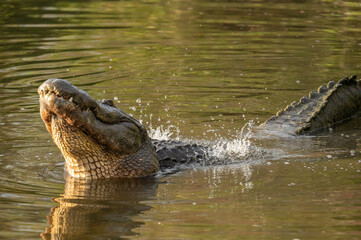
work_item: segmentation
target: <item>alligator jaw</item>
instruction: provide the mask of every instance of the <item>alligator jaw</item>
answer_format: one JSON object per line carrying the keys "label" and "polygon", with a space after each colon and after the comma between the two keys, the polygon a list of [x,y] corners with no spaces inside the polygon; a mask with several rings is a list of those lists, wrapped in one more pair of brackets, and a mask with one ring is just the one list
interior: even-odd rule
{"label": "alligator jaw", "polygon": [[148,176],[153,174],[159,170],[159,164],[155,152],[145,129],[140,123],[114,106],[110,100],[101,101],[96,101],[85,92],[78,89],[69,82],[61,79],[49,79],[42,84],[38,90],[40,97],[40,112],[43,120],[54,141],[60,149],[66,160],[66,167],[71,176],[85,178],[141,177]]}
{"label": "alligator jaw", "polygon": [[132,153],[140,148],[143,140],[147,137],[146,131],[142,125],[137,121],[117,108],[109,104],[103,103],[110,100],[96,101],[92,98],[84,91],[78,89],[68,81],[60,79],[49,79],[40,86],[38,90],[40,97],[40,108],[41,116],[49,132],[52,133],[51,125],[52,121],[52,117],[56,116],[61,118],[71,126],[77,127],[83,131],[101,144],[112,150],[124,153]]}

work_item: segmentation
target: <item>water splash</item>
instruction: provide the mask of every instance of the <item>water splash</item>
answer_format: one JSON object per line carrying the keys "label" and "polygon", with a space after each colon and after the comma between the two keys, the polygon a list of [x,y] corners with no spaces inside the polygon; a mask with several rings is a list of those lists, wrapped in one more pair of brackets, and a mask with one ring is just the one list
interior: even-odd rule
{"label": "water splash", "polygon": [[250,121],[244,125],[237,135],[235,139],[221,138],[213,142],[210,142],[206,145],[209,147],[209,153],[210,158],[215,159],[224,163],[229,163],[240,162],[249,159],[252,155],[252,159],[257,156],[260,155],[261,149],[254,144],[251,140],[253,133],[253,128],[254,122]]}
{"label": "water splash", "polygon": [[173,125],[168,125],[170,126],[165,127],[162,125],[159,126],[155,128],[151,125],[148,128],[148,132],[149,136],[153,139],[162,140],[179,140],[179,136],[180,130],[179,128]]}
{"label": "water splash", "polygon": [[196,144],[205,147],[207,150],[207,157],[202,162],[202,166],[215,165],[228,165],[234,163],[254,162],[256,160],[264,160],[263,157],[267,155],[265,152],[266,150],[258,146],[252,140],[254,124],[254,121],[248,121],[242,128],[233,138],[220,137],[216,140],[201,140],[189,139],[181,137],[179,127],[173,125],[165,126],[161,125],[154,128],[151,124],[148,127],[149,136],[154,139],[161,140],[173,140],[180,141],[191,144]]}
{"label": "water splash", "polygon": [[244,179],[246,183],[250,181],[252,174],[253,170],[252,172],[251,165],[248,163],[244,163],[246,164],[242,164],[240,168],[242,172],[245,179]]}
{"label": "water splash", "polygon": [[191,168],[200,169],[208,169],[211,165],[217,179],[217,170],[222,176],[225,171],[238,171],[232,175],[238,176],[240,170],[241,171],[243,178],[237,180],[242,192],[245,192],[255,187],[252,178],[254,170],[253,167],[266,162],[268,160],[276,158],[281,154],[278,152],[274,152],[273,150],[265,149],[254,141],[255,125],[254,121],[251,120],[244,125],[240,130],[236,130],[232,136],[224,137],[220,137],[216,140],[200,140],[188,139],[181,136],[179,127],[173,125],[165,126],[161,125],[154,128],[151,124],[148,127],[148,131],[151,138],[161,140],[176,140],[191,144],[197,144],[203,146],[206,151],[206,157],[199,162],[180,166],[173,169],[169,169],[162,172],[157,176],[163,176],[175,173],[182,169],[187,169]]}

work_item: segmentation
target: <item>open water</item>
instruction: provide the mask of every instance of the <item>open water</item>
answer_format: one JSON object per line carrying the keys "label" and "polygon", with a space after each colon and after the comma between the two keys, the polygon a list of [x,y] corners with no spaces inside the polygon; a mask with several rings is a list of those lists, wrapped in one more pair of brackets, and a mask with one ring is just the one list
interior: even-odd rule
{"label": "open water", "polygon": [[[90,1],[1,0],[0,5],[0,239],[250,239],[361,239],[361,126],[359,118],[314,136],[279,138],[270,136],[254,135],[256,126],[281,108],[331,80],[338,80],[346,75],[361,74],[361,3],[355,0],[265,1],[258,0],[238,1],[192,0]],[[40,118],[37,87],[48,78],[65,78],[90,93],[96,99],[110,98],[115,100],[116,105],[143,122],[153,137],[206,143],[222,161],[216,165],[192,166],[176,173],[143,180],[122,180],[83,182],[65,177],[63,156],[53,143]]]}

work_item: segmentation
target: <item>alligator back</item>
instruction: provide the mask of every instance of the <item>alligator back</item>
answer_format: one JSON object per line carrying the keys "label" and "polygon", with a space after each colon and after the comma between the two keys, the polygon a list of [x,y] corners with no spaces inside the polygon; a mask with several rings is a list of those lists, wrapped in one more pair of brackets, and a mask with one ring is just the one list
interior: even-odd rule
{"label": "alligator back", "polygon": [[159,162],[160,168],[163,170],[169,168],[173,168],[176,166],[181,164],[198,163],[205,159],[206,159],[207,148],[196,144],[189,144],[179,141],[152,140],[152,143],[156,150],[157,155]]}
{"label": "alligator back", "polygon": [[299,102],[294,102],[282,110],[262,124],[261,127],[272,131],[280,131],[291,134],[305,134],[324,128],[329,127],[337,123],[355,116],[359,115],[361,111],[361,80],[356,80],[356,74],[350,78],[346,77],[338,82],[330,81],[327,86],[320,86],[317,92],[312,90],[309,94],[309,97],[303,96]]}

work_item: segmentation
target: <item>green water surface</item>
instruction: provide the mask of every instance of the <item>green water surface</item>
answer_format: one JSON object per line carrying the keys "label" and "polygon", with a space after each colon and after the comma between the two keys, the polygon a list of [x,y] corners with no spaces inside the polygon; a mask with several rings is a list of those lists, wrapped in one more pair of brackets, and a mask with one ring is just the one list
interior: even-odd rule
{"label": "green water surface", "polygon": [[[269,239],[361,239],[361,124],[358,118],[318,135],[295,138],[246,138],[253,128],[241,130],[246,124],[257,125],[288,104],[331,80],[338,80],[347,75],[361,74],[361,3],[355,0],[265,1],[258,0],[238,1],[195,0],[105,1],[80,0],[76,1],[2,0],[0,4],[0,239]],[[67,178],[64,172],[64,159],[40,120],[37,87],[48,78],[65,78],[90,93],[95,99],[112,98],[117,106],[142,121],[152,135],[193,142],[206,141],[211,145],[228,146],[222,153],[224,165],[194,166],[174,174],[162,175],[151,179],[84,182]],[[253,157],[246,159],[242,158],[248,150]]]}

